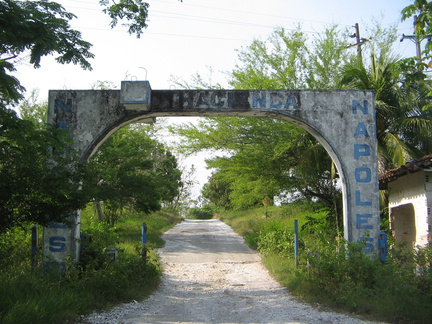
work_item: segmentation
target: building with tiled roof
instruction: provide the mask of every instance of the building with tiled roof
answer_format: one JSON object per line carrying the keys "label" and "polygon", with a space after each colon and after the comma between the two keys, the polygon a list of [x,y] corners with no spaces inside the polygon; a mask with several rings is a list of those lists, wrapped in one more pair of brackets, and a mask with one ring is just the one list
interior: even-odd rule
{"label": "building with tiled roof", "polygon": [[409,162],[404,165],[396,169],[390,170],[380,175],[379,180],[380,189],[387,189],[389,202],[390,227],[396,240],[404,242],[409,246],[425,245],[431,240],[431,228],[432,220],[431,216],[432,200],[432,154]]}

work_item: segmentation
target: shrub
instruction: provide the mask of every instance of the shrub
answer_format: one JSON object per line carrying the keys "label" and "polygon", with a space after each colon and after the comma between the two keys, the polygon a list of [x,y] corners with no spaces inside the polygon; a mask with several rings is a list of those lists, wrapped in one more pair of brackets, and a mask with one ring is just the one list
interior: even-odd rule
{"label": "shrub", "polygon": [[257,243],[257,247],[260,252],[264,254],[274,253],[278,253],[284,255],[292,255],[294,251],[294,235],[292,229],[284,228],[276,228],[274,227],[269,229],[266,228],[260,231],[258,236]]}
{"label": "shrub", "polygon": [[[369,316],[375,320],[396,323],[430,323],[432,316],[432,272],[431,268],[432,246],[420,248],[413,252],[407,252],[406,247],[395,245],[390,248],[388,261],[384,263],[361,253],[363,247],[361,243],[349,244],[337,235],[333,216],[325,210],[318,208],[314,211],[299,204],[283,206],[284,215],[277,217],[263,218],[260,210],[225,213],[221,218],[228,221],[237,232],[241,233],[252,247],[257,247],[263,255],[263,262],[273,275],[294,294],[308,301],[346,311]],[[296,269],[293,255],[292,219],[298,219],[302,229],[300,233],[300,266]],[[272,215],[278,214],[274,209]]]}
{"label": "shrub", "polygon": [[91,223],[91,225],[86,228],[85,233],[82,234],[81,239],[80,264],[84,269],[91,267],[97,269],[104,267],[105,263],[110,261],[106,253],[106,248],[109,246],[114,246],[119,242],[119,237],[116,232],[116,228],[108,225],[104,222],[97,223]]}
{"label": "shrub", "polygon": [[[108,227],[104,222],[90,221],[90,217],[84,217],[83,231],[88,235],[92,235],[92,240],[82,240],[83,250],[92,252],[87,259],[81,254],[81,265],[69,264],[67,272],[62,274],[45,271],[32,270],[30,266],[30,231],[16,228],[0,236],[0,323],[60,323],[71,322],[80,314],[85,314],[97,309],[105,308],[117,303],[143,299],[158,285],[161,271],[157,256],[151,247],[157,237],[165,230],[177,223],[181,219],[176,215],[160,212],[150,215],[136,215],[118,223],[118,228]],[[147,245],[147,263],[141,258],[140,225],[144,219],[150,224],[152,234]],[[120,246],[118,262],[114,262],[106,257],[104,249],[110,245]]]}
{"label": "shrub", "polygon": [[207,205],[206,205],[201,208],[189,208],[186,214],[186,218],[191,219],[210,219],[212,218],[214,213],[213,212],[211,208]]}

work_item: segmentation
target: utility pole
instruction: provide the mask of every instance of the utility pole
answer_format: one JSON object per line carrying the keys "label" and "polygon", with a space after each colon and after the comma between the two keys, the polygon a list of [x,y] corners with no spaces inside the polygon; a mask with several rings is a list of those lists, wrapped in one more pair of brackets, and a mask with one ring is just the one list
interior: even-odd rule
{"label": "utility pole", "polygon": [[361,46],[370,40],[363,38],[360,37],[360,33],[359,24],[357,23],[353,26],[355,29],[355,33],[349,37],[354,38],[356,38],[356,43],[349,46],[349,47],[353,47],[356,46],[357,48],[357,53],[359,62],[362,62],[362,51]]}
{"label": "utility pole", "polygon": [[414,35],[408,35],[402,34],[401,43],[404,39],[408,39],[413,41],[416,45],[416,49],[417,61],[419,64],[422,62],[421,51],[421,40],[418,36],[416,32],[416,27],[415,29],[416,24],[417,16],[414,16]]}

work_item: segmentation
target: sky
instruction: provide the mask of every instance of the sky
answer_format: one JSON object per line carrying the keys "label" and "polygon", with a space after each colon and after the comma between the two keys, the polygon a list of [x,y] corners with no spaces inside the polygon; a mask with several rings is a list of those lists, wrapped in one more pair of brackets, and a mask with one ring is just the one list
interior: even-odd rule
{"label": "sky", "polygon": [[[86,71],[72,64],[64,65],[57,64],[52,56],[43,58],[39,70],[23,63],[17,67],[16,75],[27,90],[39,89],[39,100],[47,100],[49,89],[90,89],[96,81],[110,81],[115,89],[120,89],[121,80],[149,80],[152,89],[176,89],[173,79],[178,78],[188,81],[198,73],[206,80],[228,87],[226,74],[234,68],[237,61],[238,50],[249,46],[254,39],[265,40],[277,26],[290,30],[300,23],[304,32],[311,38],[323,32],[326,26],[337,24],[342,28],[350,28],[354,34],[354,24],[359,23],[361,37],[369,38],[367,26],[373,26],[373,19],[380,21],[385,26],[398,24],[400,34],[412,34],[412,21],[401,23],[401,10],[412,2],[408,0],[219,0],[147,0],[149,7],[148,27],[140,38],[128,35],[126,27],[119,25],[112,30],[109,26],[109,18],[100,11],[99,0],[57,0],[68,10],[78,17],[72,20],[71,27],[82,32],[82,38],[92,44],[91,52],[95,54],[95,58],[90,61],[94,70]],[[196,179],[199,183],[195,192],[195,198],[200,187],[207,179],[209,175],[202,162],[206,155],[200,154],[182,162],[186,165],[194,164],[198,171]],[[395,43],[395,50],[402,56],[415,56],[415,46],[410,40]]]}
{"label": "sky", "polygon": [[[17,77],[28,90],[36,88],[40,90],[40,99],[47,98],[49,89],[89,89],[97,80],[110,81],[119,89],[121,80],[149,80],[152,89],[171,89],[175,87],[172,81],[173,77],[182,78],[188,80],[197,73],[210,78],[210,67],[213,71],[212,82],[227,86],[226,73],[234,69],[237,58],[237,50],[249,46],[254,39],[265,39],[278,26],[291,29],[298,23],[302,24],[302,29],[311,37],[323,31],[326,26],[334,23],[353,30],[354,23],[359,23],[361,37],[369,37],[364,27],[372,24],[372,18],[376,18],[386,26],[391,24],[400,23],[400,10],[412,2],[407,0],[264,0],[182,0],[147,0],[149,7],[148,27],[140,38],[128,35],[125,27],[118,26],[112,30],[109,26],[109,18],[101,12],[98,0],[58,0],[64,7],[78,17],[71,22],[72,28],[81,31],[83,39],[93,44],[91,51],[95,54],[95,59],[89,60],[93,67],[93,71],[83,71],[78,65],[58,65],[51,56],[42,59],[41,68],[37,69],[25,64],[18,66]],[[399,53],[408,56],[415,56],[414,44],[409,39],[396,45]],[[400,25],[400,33],[412,34],[412,22],[408,21]]]}

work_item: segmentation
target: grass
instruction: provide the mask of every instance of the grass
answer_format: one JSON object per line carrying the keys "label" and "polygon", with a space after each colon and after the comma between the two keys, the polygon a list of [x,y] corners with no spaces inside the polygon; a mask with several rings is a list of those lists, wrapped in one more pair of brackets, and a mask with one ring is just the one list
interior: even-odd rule
{"label": "grass", "polygon": [[[247,243],[253,248],[259,250],[263,258],[263,263],[274,277],[297,297],[312,304],[317,303],[335,310],[364,316],[365,318],[394,323],[431,323],[432,315],[432,273],[429,262],[432,258],[432,247],[421,249],[416,253],[408,253],[398,246],[391,247],[389,261],[383,263],[359,253],[361,247],[354,244],[345,244],[342,239],[337,239],[331,216],[318,206],[299,204],[293,204],[285,207],[273,207],[269,209],[270,216],[266,218],[264,208],[246,211],[231,211],[217,216],[232,227],[235,231],[244,236]],[[291,236],[293,232],[294,219],[299,220],[300,236],[300,266],[296,269],[294,259],[294,249]]]}
{"label": "grass", "polygon": [[[64,323],[74,321],[78,315],[83,315],[98,309],[106,309],[118,303],[144,299],[157,287],[160,279],[161,269],[153,247],[159,247],[164,244],[159,235],[180,221],[180,217],[174,213],[166,212],[160,212],[150,215],[141,215],[131,214],[118,223],[115,228],[108,228],[103,224],[96,221],[91,209],[83,212],[82,225],[83,231],[93,235],[93,241],[85,248],[91,248],[94,254],[78,266],[71,263],[67,272],[63,274],[31,269],[29,256],[26,251],[30,249],[30,238],[29,233],[18,230],[13,235],[9,233],[6,241],[0,237],[0,253],[0,323]],[[148,245],[150,246],[146,263],[141,257],[141,225],[144,220],[148,225]],[[105,247],[112,244],[119,248],[119,258],[117,262],[113,262],[106,258],[104,251]],[[2,261],[2,256],[12,250],[18,258],[7,260],[14,262],[8,265]],[[22,244],[24,237],[27,244]]]}

